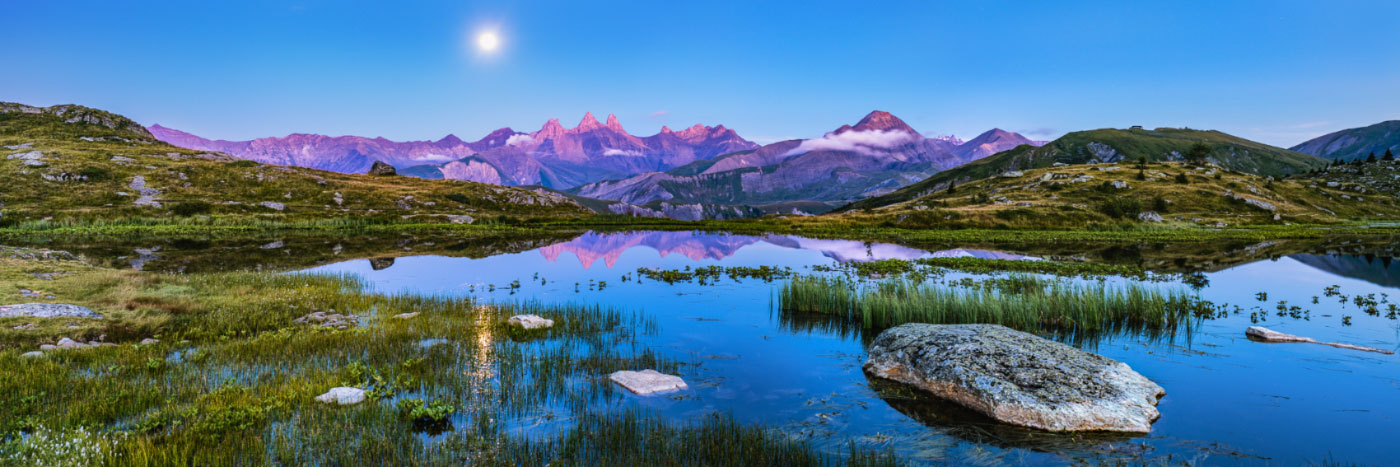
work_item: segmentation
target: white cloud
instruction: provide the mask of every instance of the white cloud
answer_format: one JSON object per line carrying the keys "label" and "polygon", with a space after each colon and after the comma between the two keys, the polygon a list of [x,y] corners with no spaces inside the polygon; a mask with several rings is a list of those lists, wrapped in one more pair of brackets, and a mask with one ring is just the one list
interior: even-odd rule
{"label": "white cloud", "polygon": [[420,161],[447,161],[454,160],[454,158],[450,156],[445,155],[433,154],[428,154],[416,157],[413,159]]}
{"label": "white cloud", "polygon": [[608,148],[603,153],[604,156],[640,156],[641,154],[636,151],[616,149]]}
{"label": "white cloud", "polygon": [[522,134],[515,134],[509,137],[506,142],[506,146],[516,146],[530,144],[534,142],[533,137],[528,134]]}
{"label": "white cloud", "polygon": [[919,136],[908,132],[893,130],[873,130],[869,131],[849,131],[839,134],[829,133],[820,138],[805,140],[786,154],[793,155],[819,150],[848,151],[859,152],[865,154],[873,154],[875,149],[884,149],[904,144],[917,139]]}
{"label": "white cloud", "polygon": [[650,118],[655,119],[667,116],[670,112],[666,110],[659,110],[650,114]]}

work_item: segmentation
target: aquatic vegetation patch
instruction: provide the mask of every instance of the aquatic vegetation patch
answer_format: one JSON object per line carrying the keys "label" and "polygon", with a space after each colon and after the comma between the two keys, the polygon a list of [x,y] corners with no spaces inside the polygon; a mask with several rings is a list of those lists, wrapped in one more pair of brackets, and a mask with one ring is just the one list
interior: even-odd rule
{"label": "aquatic vegetation patch", "polygon": [[695,281],[702,285],[713,285],[722,277],[727,277],[737,282],[743,279],[757,279],[767,282],[788,278],[793,274],[792,268],[763,265],[758,267],[747,267],[743,266],[727,267],[712,265],[692,269],[688,267],[681,269],[638,268],[636,272],[638,279],[644,278],[669,284],[682,283]]}
{"label": "aquatic vegetation patch", "polygon": [[910,322],[942,324],[993,323],[1024,331],[1079,339],[1120,332],[1130,332],[1154,335],[1174,335],[1178,332],[1190,332],[1195,319],[1213,317],[1217,311],[1214,304],[1179,290],[1166,290],[1137,284],[1111,285],[1103,283],[1079,284],[1021,275],[987,281],[956,283],[918,282],[906,279],[892,279],[872,282],[856,281],[840,276],[805,275],[796,277],[785,284],[779,294],[779,306],[783,313],[807,313],[830,316],[859,325],[865,329],[883,329]]}

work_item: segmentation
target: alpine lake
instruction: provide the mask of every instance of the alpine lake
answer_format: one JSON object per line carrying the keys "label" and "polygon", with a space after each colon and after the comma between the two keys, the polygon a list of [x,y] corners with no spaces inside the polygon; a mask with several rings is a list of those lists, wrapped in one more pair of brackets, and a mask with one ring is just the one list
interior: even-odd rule
{"label": "alpine lake", "polygon": [[[1400,410],[1400,356],[1303,343],[1269,344],[1246,338],[1245,329],[1256,325],[1287,333],[1391,351],[1400,350],[1400,266],[1392,239],[1136,244],[898,244],[782,235],[746,235],[693,231],[585,231],[536,236],[465,238],[387,234],[362,237],[289,236],[230,241],[186,238],[35,242],[34,246],[71,251],[103,266],[168,274],[250,271],[354,277],[371,294],[457,300],[532,312],[564,323],[572,317],[555,309],[594,310],[611,329],[580,340],[486,332],[459,338],[443,332],[415,343],[423,358],[449,362],[496,391],[534,391],[531,399],[492,413],[499,431],[517,439],[549,439],[576,426],[580,413],[638,412],[681,425],[697,423],[717,413],[781,439],[799,440],[834,456],[854,447],[891,453],[911,463],[1059,465],[1073,463],[1231,464],[1394,463],[1400,452],[1394,438]],[[1131,325],[1071,334],[1030,331],[1123,362],[1167,390],[1158,407],[1162,415],[1148,434],[1052,433],[1002,424],[913,388],[867,376],[862,369],[867,345],[881,329],[854,319],[789,310],[784,289],[800,277],[833,279],[827,285],[871,291],[888,281],[973,289],[1008,277],[1091,287],[1138,287],[1191,297],[1204,311],[1146,330]],[[641,371],[643,364],[683,378],[688,388],[641,397],[610,384],[605,364],[597,371],[545,375],[547,364],[505,373],[492,358],[504,355],[516,359],[606,356]],[[480,430],[480,417],[462,395],[425,381],[378,404],[391,404],[408,394],[433,395],[458,407],[445,425],[411,434],[424,446],[448,442],[456,433]],[[1058,274],[1029,265],[1019,271],[957,267],[961,264],[1006,264],[1062,263],[1116,266],[1141,274]],[[181,352],[199,352],[198,344],[174,345],[168,362],[179,365]],[[266,375],[236,371],[231,377],[253,387]],[[375,309],[342,309],[372,323]],[[492,349],[487,357],[461,355],[468,349]],[[290,429],[291,421],[276,421],[268,431]],[[520,380],[548,379],[547,389]]]}

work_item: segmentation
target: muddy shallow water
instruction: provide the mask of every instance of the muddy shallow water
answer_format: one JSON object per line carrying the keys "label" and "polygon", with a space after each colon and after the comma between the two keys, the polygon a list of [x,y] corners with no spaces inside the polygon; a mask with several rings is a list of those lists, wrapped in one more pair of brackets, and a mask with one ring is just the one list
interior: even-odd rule
{"label": "muddy shallow water", "polygon": [[[1128,364],[1167,389],[1159,407],[1163,415],[1146,437],[1099,434],[1055,435],[1005,426],[900,386],[868,378],[861,370],[868,335],[858,331],[785,317],[776,308],[778,281],[721,279],[709,285],[638,280],[637,268],[685,269],[711,265],[792,267],[798,273],[843,261],[954,256],[1036,260],[1035,255],[977,249],[925,250],[895,245],[841,240],[818,240],[784,235],[750,236],[684,232],[587,233],[583,236],[519,252],[472,258],[427,255],[330,263],[306,271],[357,274],[379,292],[469,296],[486,301],[598,304],[643,313],[656,321],[656,333],[639,336],[638,344],[684,364],[679,371],[691,388],[662,396],[622,395],[606,404],[645,407],[671,418],[686,420],[716,411],[730,412],[741,421],[762,424],[835,452],[849,441],[889,447],[913,459],[933,461],[1062,463],[1076,460],[1147,459],[1176,462],[1295,464],[1328,460],[1373,464],[1391,463],[1400,452],[1392,438],[1400,410],[1400,357],[1307,344],[1264,344],[1244,338],[1252,314],[1265,316],[1260,324],[1282,332],[1391,350],[1400,348],[1400,324],[1386,316],[1385,304],[1400,298],[1400,264],[1382,258],[1334,254],[1298,254],[1245,263],[1204,274],[1210,283],[1197,291],[1204,299],[1240,307],[1241,312],[1199,323],[1192,333],[1164,339],[1119,334],[1077,345]],[[1334,284],[1347,297],[1370,294],[1382,304],[1378,317],[1323,291]],[[522,432],[550,431],[568,423],[567,415],[549,414],[548,422],[520,423]],[[1278,301],[1307,310],[1307,319],[1277,316]],[[1153,285],[1191,290],[1180,282]]]}

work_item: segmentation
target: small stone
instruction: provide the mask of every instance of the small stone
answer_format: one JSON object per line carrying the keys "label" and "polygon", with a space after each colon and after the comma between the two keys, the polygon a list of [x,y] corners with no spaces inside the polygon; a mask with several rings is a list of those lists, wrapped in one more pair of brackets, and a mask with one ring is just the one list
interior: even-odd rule
{"label": "small stone", "polygon": [[639,371],[620,371],[610,374],[610,380],[639,395],[645,395],[662,392],[684,389],[688,387],[681,377],[669,375],[650,369]]}
{"label": "small stone", "polygon": [[1115,189],[1119,189],[1120,190],[1129,188],[1129,184],[1127,182],[1115,180],[1111,182],[1111,186]]}
{"label": "small stone", "polygon": [[50,344],[42,344],[44,345],[40,345],[40,350],[43,351],[51,351],[56,350],[59,348],[57,346]]}
{"label": "small stone", "polygon": [[1138,221],[1147,222],[1160,223],[1164,221],[1164,220],[1159,214],[1152,211],[1145,211],[1138,214]]}
{"label": "small stone", "polygon": [[451,223],[456,224],[472,224],[474,221],[474,217],[467,215],[447,215],[446,217]]}
{"label": "small stone", "polygon": [[282,211],[287,207],[282,203],[265,201],[258,204],[263,207],[264,207],[278,211]]}
{"label": "small stone", "polygon": [[419,315],[422,312],[413,312],[409,313],[403,313],[395,315],[394,318],[404,320],[413,318]]}
{"label": "small stone", "polygon": [[518,326],[527,330],[545,328],[549,328],[554,325],[554,321],[532,314],[520,315],[513,316],[507,321],[511,325]]}
{"label": "small stone", "polygon": [[364,401],[366,397],[366,392],[362,389],[350,387],[336,387],[323,394],[316,397],[317,401],[330,404],[347,405],[357,404]]}
{"label": "small stone", "polygon": [[44,352],[40,351],[32,351],[21,354],[21,356],[26,358],[30,358],[43,357],[45,356]]}
{"label": "small stone", "polygon": [[60,349],[80,349],[89,346],[66,337],[61,339],[57,342],[56,347]]}
{"label": "small stone", "polygon": [[140,341],[139,345],[152,345],[156,344],[160,342],[158,339],[150,338],[145,338]]}

